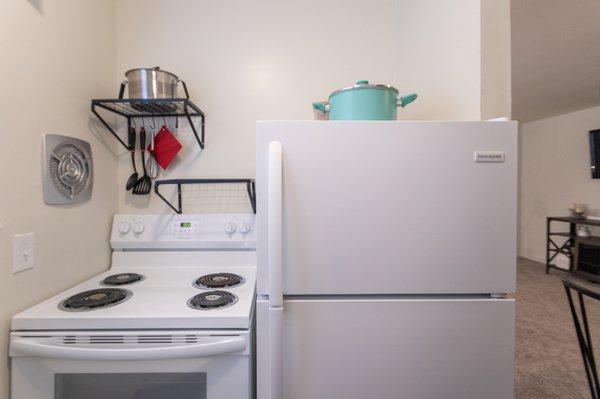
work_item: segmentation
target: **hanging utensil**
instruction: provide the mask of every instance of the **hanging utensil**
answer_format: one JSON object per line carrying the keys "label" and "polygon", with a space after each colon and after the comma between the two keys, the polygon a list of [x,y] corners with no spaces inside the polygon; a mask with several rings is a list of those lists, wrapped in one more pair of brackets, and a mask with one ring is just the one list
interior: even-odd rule
{"label": "hanging utensil", "polygon": [[156,127],[155,123],[154,118],[152,118],[153,124],[151,127],[151,142],[149,148],[150,155],[146,163],[146,168],[151,179],[156,179],[159,174],[158,165],[156,160],[155,151],[155,143],[156,131],[155,127]]}
{"label": "hanging utensil", "polygon": [[154,156],[158,165],[163,169],[166,169],[175,157],[182,147],[180,143],[164,124],[156,135]]}
{"label": "hanging utensil", "polygon": [[134,187],[138,179],[138,173],[136,168],[135,159],[135,133],[136,135],[135,127],[129,125],[128,134],[128,145],[130,149],[131,155],[131,159],[134,172],[128,179],[126,183],[126,190],[129,191]]}
{"label": "hanging utensil", "polygon": [[146,136],[145,127],[140,128],[140,149],[142,161],[142,165],[144,173],[142,177],[137,181],[133,189],[133,194],[138,195],[146,195],[150,193],[152,182],[150,178],[147,173],[146,166],[145,154],[146,150]]}

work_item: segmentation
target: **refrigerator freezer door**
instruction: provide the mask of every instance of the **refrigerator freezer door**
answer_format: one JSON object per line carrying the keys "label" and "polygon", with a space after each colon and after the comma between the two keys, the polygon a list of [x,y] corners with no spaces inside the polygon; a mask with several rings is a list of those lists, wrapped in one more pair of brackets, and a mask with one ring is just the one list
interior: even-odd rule
{"label": "refrigerator freezer door", "polygon": [[283,157],[283,215],[282,219],[283,293],[301,295],[326,294],[444,294],[513,292],[515,287],[516,248],[517,126],[512,122],[257,122],[257,172],[258,294],[268,295],[268,192],[269,144],[274,141],[281,142]]}
{"label": "refrigerator freezer door", "polygon": [[283,397],[279,398],[271,396],[269,366],[270,339],[269,334],[269,307],[267,301],[259,301],[257,305],[257,399],[304,399],[327,398],[362,399],[367,398],[390,399],[406,398],[415,399],[508,399],[514,397],[514,328],[515,308],[513,300],[476,299],[464,300],[455,299],[321,300],[294,299],[284,301],[284,321],[281,341],[275,338],[275,344],[283,343]]}

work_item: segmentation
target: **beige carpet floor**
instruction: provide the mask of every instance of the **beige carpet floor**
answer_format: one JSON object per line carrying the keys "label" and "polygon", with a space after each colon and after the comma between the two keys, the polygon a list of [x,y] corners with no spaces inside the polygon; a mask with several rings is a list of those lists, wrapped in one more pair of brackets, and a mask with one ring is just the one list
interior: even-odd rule
{"label": "beige carpet floor", "polygon": [[[524,259],[518,259],[517,306],[516,359],[517,372],[516,381],[517,399],[586,399],[591,397],[584,371],[580,351],[565,292],[561,282],[562,272],[554,270],[547,276],[543,264]],[[595,347],[596,359],[600,359],[600,301],[587,300],[586,306]]]}

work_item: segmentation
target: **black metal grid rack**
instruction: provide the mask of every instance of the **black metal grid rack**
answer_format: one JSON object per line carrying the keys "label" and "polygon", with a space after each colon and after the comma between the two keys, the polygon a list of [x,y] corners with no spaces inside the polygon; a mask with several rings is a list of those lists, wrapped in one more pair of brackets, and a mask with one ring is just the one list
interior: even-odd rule
{"label": "black metal grid rack", "polygon": [[[256,204],[255,183],[253,179],[171,179],[169,180],[159,180],[155,181],[154,190],[158,197],[162,200],[174,211],[179,214],[183,214],[182,203],[182,185],[191,184],[212,184],[235,183],[241,183],[246,184],[246,188],[251,206],[254,214],[256,214]],[[177,196],[178,202],[177,207],[175,206],[161,194],[159,188],[162,185],[177,185]]]}
{"label": "black metal grid rack", "polygon": [[[134,118],[153,117],[186,117],[191,127],[196,140],[201,149],[204,149],[205,125],[205,116],[203,111],[187,98],[174,98],[172,99],[152,99],[148,100],[134,99],[94,99],[91,103],[91,111],[120,143],[128,150],[132,150],[119,136],[114,130],[102,117],[98,112],[97,108],[103,109],[127,118],[129,128]],[[192,119],[194,117],[200,117],[200,133],[199,135]]]}

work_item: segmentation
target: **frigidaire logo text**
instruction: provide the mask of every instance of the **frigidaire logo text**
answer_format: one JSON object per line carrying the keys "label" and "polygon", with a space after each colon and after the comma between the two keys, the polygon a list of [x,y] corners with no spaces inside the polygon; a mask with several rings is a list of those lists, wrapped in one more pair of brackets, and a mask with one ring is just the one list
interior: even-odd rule
{"label": "frigidaire logo text", "polygon": [[484,155],[479,155],[479,158],[484,159],[501,159],[502,157],[502,155],[498,154],[482,154]]}
{"label": "frigidaire logo text", "polygon": [[504,162],[505,160],[505,153],[501,151],[476,151],[475,154],[474,160],[477,162]]}

